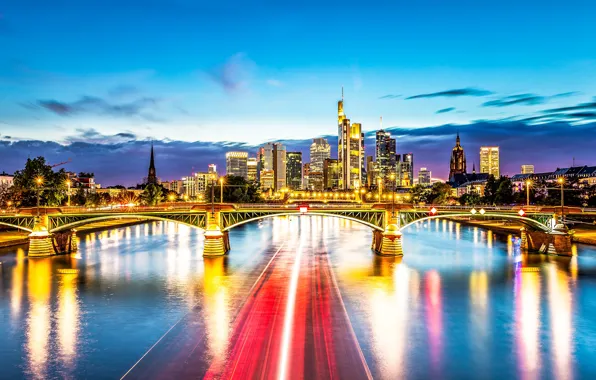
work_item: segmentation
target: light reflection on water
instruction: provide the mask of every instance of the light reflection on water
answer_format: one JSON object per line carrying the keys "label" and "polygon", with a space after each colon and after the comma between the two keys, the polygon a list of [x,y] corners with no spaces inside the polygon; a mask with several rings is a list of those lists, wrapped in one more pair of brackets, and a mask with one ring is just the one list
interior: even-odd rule
{"label": "light reflection on water", "polygon": [[[111,378],[121,376],[172,326],[193,307],[200,311],[201,320],[196,325],[206,336],[205,358],[216,358],[225,355],[233,318],[268,257],[264,252],[294,238],[296,222],[310,225],[302,230],[308,239],[322,239],[333,263],[339,286],[358,340],[375,378],[469,378],[479,374],[528,379],[586,377],[596,372],[596,363],[589,359],[596,349],[596,327],[591,318],[596,311],[596,248],[574,247],[579,256],[568,258],[522,255],[511,236],[503,237],[481,229],[441,220],[411,226],[404,234],[404,258],[379,257],[370,252],[371,233],[368,228],[343,219],[314,217],[273,218],[231,231],[232,252],[227,257],[202,259],[202,235],[187,227],[169,223],[152,223],[83,235],[78,258],[65,256],[28,260],[22,248],[0,256],[0,336],[0,367],[8,378],[89,377],[92,372]],[[58,269],[78,268],[79,272],[58,274]]]}

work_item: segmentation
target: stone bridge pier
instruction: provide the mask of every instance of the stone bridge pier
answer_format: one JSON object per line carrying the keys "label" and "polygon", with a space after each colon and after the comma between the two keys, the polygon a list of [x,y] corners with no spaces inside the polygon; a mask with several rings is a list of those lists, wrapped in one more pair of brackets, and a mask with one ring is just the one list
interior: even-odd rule
{"label": "stone bridge pier", "polygon": [[229,237],[228,231],[222,231],[220,223],[221,219],[219,210],[213,213],[209,212],[206,221],[207,226],[204,235],[205,238],[204,243],[203,256],[222,256],[229,252],[230,248]]}
{"label": "stone bridge pier", "polygon": [[559,224],[550,232],[532,230],[525,227],[521,227],[521,248],[529,252],[535,252],[549,254],[553,255],[572,256],[572,241],[573,231],[569,231],[564,225]]}
{"label": "stone bridge pier", "polygon": [[68,254],[76,252],[78,249],[78,238],[76,234],[76,228],[69,231],[55,233],[51,233],[48,228],[49,224],[49,219],[47,215],[36,218],[33,230],[29,236],[29,243],[28,256],[33,257],[43,257],[58,254]]}
{"label": "stone bridge pier", "polygon": [[374,252],[380,255],[393,256],[403,256],[402,239],[402,234],[398,225],[397,213],[392,214],[391,212],[387,211],[385,217],[387,223],[384,231],[374,230],[373,235],[372,248]]}

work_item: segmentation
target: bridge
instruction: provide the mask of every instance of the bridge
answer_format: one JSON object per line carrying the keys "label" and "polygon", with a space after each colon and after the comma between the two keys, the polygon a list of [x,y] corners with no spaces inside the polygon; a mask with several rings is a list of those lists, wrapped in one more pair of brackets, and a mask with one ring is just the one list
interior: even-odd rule
{"label": "bridge", "polygon": [[126,219],[173,222],[205,230],[204,256],[213,256],[226,254],[231,249],[228,236],[229,231],[238,226],[270,217],[289,215],[317,215],[342,218],[368,226],[373,230],[372,248],[378,253],[384,255],[403,255],[402,235],[410,225],[426,220],[441,218],[504,219],[516,221],[522,224],[522,246],[530,250],[540,250],[555,254],[569,254],[571,250],[571,236],[552,213],[529,209],[525,211],[509,207],[502,208],[490,207],[477,209],[469,207],[430,207],[418,208],[410,205],[370,204],[333,204],[319,203],[309,204],[206,204],[154,207],[127,207],[111,209],[59,208],[22,210],[13,214],[0,214],[0,225],[7,226],[29,232],[29,256],[45,256],[60,253],[70,253],[77,250],[76,228],[83,225],[110,220]]}

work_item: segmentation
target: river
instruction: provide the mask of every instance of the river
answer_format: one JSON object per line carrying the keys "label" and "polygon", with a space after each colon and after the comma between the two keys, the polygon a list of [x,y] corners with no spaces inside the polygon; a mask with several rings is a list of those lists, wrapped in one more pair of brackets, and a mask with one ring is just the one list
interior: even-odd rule
{"label": "river", "polygon": [[158,222],[83,234],[77,255],[28,259],[22,246],[0,250],[0,378],[128,378],[204,377],[209,378],[286,377],[393,378],[484,378],[561,379],[596,378],[596,247],[577,245],[571,258],[521,254],[514,238],[478,228],[440,220],[414,225],[404,231],[404,258],[380,257],[371,253],[371,229],[357,223],[327,216],[276,217],[236,228],[230,232],[231,252],[223,258],[202,258],[202,231],[171,223]]}

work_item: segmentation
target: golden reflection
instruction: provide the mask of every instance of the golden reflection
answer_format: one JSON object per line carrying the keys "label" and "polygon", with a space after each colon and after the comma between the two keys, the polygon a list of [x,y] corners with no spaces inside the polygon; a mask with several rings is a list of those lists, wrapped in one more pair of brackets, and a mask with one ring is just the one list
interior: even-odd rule
{"label": "golden reflection", "polygon": [[507,252],[508,256],[513,256],[514,249],[513,240],[513,235],[507,235]]}
{"label": "golden reflection", "polygon": [[493,248],[493,244],[494,236],[493,231],[489,230],[488,229],[486,238],[487,240],[487,244],[488,248]]}
{"label": "golden reflection", "polygon": [[29,368],[33,378],[44,378],[48,357],[49,343],[51,323],[51,310],[50,305],[52,269],[50,258],[38,258],[34,260],[28,260],[28,292],[30,308],[26,323],[26,350],[28,357]]}
{"label": "golden reflection", "polygon": [[560,379],[573,379],[572,360],[572,343],[573,339],[572,306],[572,296],[569,283],[569,276],[564,270],[559,270],[555,264],[550,264],[546,273],[548,287],[550,314],[551,331],[553,340],[552,345],[552,359],[554,370],[555,378]]}
{"label": "golden reflection", "polygon": [[220,257],[204,257],[204,298],[206,325],[207,344],[210,355],[215,358],[220,358],[224,356],[226,351],[229,334],[230,323],[229,306],[229,297],[228,284],[225,278],[225,270],[227,257],[224,256]]}
{"label": "golden reflection", "polygon": [[23,289],[24,277],[26,254],[23,248],[18,248],[16,254],[16,265],[13,267],[11,293],[11,304],[12,316],[14,321],[18,321],[21,312],[21,308],[23,297]]}
{"label": "golden reflection", "polygon": [[489,286],[488,275],[486,271],[473,271],[470,275],[469,283],[470,299],[473,313],[472,316],[472,336],[475,341],[481,343],[484,349],[480,350],[474,350],[474,355],[478,357],[481,367],[485,367],[488,365],[489,355],[487,341],[490,330],[488,324],[488,290]]}
{"label": "golden reflection", "polygon": [[425,274],[424,282],[425,286],[426,320],[430,346],[430,360],[433,372],[438,373],[440,368],[443,342],[442,341],[442,309],[441,286],[441,281],[439,273],[435,270],[431,270]]}
{"label": "golden reflection", "polygon": [[519,272],[516,287],[516,328],[518,360],[520,374],[522,379],[539,379],[540,355],[539,335],[541,322],[540,313],[540,272]]}
{"label": "golden reflection", "polygon": [[76,355],[77,344],[79,329],[80,307],[77,292],[77,274],[65,274],[61,276],[59,283],[58,296],[57,329],[58,329],[58,340],[60,352],[65,365],[70,367]]}
{"label": "golden reflection", "polygon": [[456,223],[455,228],[456,236],[456,240],[460,240],[461,232],[461,225],[460,223]]}

